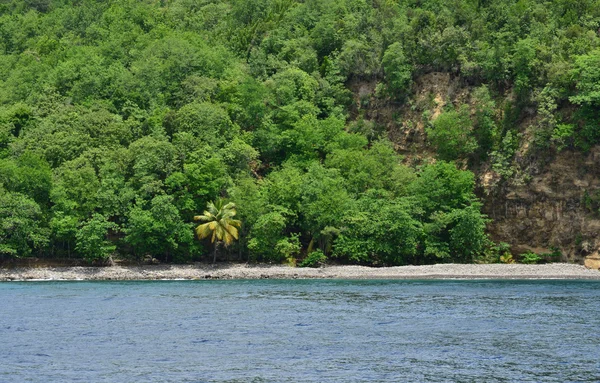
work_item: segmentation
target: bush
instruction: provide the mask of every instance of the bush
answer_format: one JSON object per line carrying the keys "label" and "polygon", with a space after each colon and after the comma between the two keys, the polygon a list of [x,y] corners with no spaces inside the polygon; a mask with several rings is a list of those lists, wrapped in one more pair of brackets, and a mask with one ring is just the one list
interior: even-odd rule
{"label": "bush", "polygon": [[499,259],[501,263],[507,264],[511,264],[515,263],[515,261],[512,255],[513,254],[507,253],[503,254],[505,255],[501,255]]}
{"label": "bush", "polygon": [[510,252],[510,244],[503,242],[495,243],[490,240],[486,244],[483,254],[475,259],[475,262],[481,264],[485,264],[502,263],[501,259],[504,260],[512,259],[512,256]]}
{"label": "bush", "polygon": [[527,252],[521,255],[521,257],[520,262],[524,264],[537,264],[542,262],[543,260],[541,256],[535,253],[531,252]]}
{"label": "bush", "polygon": [[562,256],[562,255],[561,251],[557,248],[555,247],[551,247],[552,252],[543,254],[542,255],[545,261],[550,263],[553,262],[559,262]]}
{"label": "bush", "polygon": [[319,249],[310,253],[299,265],[299,267],[311,267],[315,268],[323,266],[327,261],[327,258],[323,252]]}

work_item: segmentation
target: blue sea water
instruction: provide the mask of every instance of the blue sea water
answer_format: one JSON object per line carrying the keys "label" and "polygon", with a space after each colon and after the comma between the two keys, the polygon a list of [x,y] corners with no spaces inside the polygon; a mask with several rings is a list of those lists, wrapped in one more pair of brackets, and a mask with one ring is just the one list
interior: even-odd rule
{"label": "blue sea water", "polygon": [[255,280],[247,281],[59,282],[20,282],[0,283],[0,382],[596,382],[600,381],[600,283],[591,281],[426,281]]}

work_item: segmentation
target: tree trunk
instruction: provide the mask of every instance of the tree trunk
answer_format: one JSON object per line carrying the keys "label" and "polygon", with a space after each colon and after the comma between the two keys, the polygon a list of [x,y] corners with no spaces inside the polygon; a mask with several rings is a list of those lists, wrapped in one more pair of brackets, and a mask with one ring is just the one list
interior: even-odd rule
{"label": "tree trunk", "polygon": [[213,254],[213,266],[216,262],[216,258],[218,245],[219,243],[217,242],[219,241],[215,242]]}
{"label": "tree trunk", "polygon": [[307,254],[309,254],[313,251],[315,239],[313,236],[311,240],[309,243],[307,250]]}

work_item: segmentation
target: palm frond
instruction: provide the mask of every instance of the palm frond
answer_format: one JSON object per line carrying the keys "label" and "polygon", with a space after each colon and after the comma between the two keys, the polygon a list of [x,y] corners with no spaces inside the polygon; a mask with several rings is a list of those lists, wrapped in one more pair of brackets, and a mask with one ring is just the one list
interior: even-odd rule
{"label": "palm frond", "polygon": [[232,236],[227,231],[224,236],[223,241],[225,245],[226,246],[230,245],[233,241],[234,240]]}
{"label": "palm frond", "polygon": [[223,206],[221,210],[226,211],[234,211],[235,213],[236,207],[235,203],[231,202],[230,202]]}
{"label": "palm frond", "polygon": [[208,222],[200,225],[196,227],[196,232],[199,239],[203,239],[206,238],[211,235],[213,231],[211,227],[212,222]]}
{"label": "palm frond", "polygon": [[235,239],[237,240],[239,236],[239,234],[238,230],[235,226],[231,225],[228,225],[226,228],[227,233]]}
{"label": "palm frond", "polygon": [[204,211],[202,215],[198,215],[194,216],[194,220],[199,221],[211,221],[216,219],[216,214],[214,214],[209,211]]}
{"label": "palm frond", "polygon": [[217,202],[208,202],[206,211],[201,215],[194,216],[194,220],[198,221],[207,222],[199,225],[196,230],[199,239],[211,237],[211,242],[219,241],[223,241],[226,246],[229,245],[239,238],[239,232],[238,230],[241,226],[242,222],[233,218],[236,214],[236,207],[235,203],[231,202],[224,204],[223,200],[218,200]]}

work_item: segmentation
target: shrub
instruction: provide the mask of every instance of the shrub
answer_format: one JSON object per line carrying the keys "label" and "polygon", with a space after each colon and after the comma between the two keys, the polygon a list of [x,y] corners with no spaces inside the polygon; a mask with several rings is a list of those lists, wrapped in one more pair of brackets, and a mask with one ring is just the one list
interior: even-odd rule
{"label": "shrub", "polygon": [[311,267],[315,268],[323,266],[327,261],[327,258],[323,252],[319,249],[312,252],[299,264],[299,267]]}
{"label": "shrub", "polygon": [[526,264],[537,264],[541,262],[543,260],[541,256],[535,253],[531,252],[527,252],[521,255],[521,257],[520,262]]}
{"label": "shrub", "polygon": [[504,242],[496,243],[491,241],[487,241],[483,254],[475,259],[476,263],[484,264],[501,263],[501,258],[504,257],[503,259],[512,259],[512,255],[510,253],[510,245]]}
{"label": "shrub", "polygon": [[510,264],[516,263],[511,253],[506,253],[502,255],[501,255],[499,259],[501,263]]}

